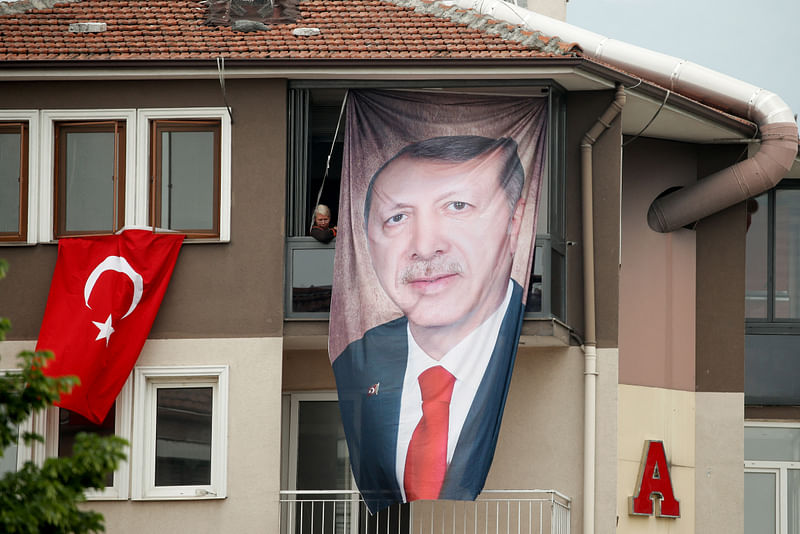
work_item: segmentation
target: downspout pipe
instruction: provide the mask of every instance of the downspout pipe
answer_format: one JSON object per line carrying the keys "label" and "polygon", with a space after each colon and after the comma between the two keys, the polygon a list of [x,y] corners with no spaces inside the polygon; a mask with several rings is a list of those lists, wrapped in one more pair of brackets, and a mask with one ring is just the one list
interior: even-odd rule
{"label": "downspout pipe", "polygon": [[582,214],[582,226],[584,297],[584,443],[583,528],[584,534],[594,534],[596,492],[595,488],[596,428],[596,385],[598,376],[596,346],[596,313],[594,263],[594,247],[592,147],[600,136],[608,129],[613,121],[621,112],[625,104],[626,98],[622,85],[617,85],[615,99],[589,130],[584,135],[580,143]]}
{"label": "downspout pipe", "polygon": [[784,177],[792,165],[798,149],[798,130],[792,110],[778,95],[696,64],[609,38],[500,0],[450,0],[459,7],[473,10],[510,24],[521,25],[567,42],[575,42],[582,48],[585,56],[605,63],[703,103],[755,122],[760,130],[761,148],[749,158],[704,178],[691,185],[660,197],[651,204],[647,217],[649,226],[659,232],[671,232],[769,189]]}

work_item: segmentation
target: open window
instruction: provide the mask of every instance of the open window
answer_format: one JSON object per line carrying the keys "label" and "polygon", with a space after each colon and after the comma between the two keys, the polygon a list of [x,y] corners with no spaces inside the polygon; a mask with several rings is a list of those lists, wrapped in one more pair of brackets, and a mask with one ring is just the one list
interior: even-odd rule
{"label": "open window", "polygon": [[[314,86],[301,82],[294,82],[289,89],[287,217],[285,312],[287,318],[310,318],[327,319],[330,306],[335,241],[323,244],[308,236],[317,203],[330,207],[332,226],[337,223],[345,116],[340,114],[347,89],[336,86]],[[534,260],[526,308],[526,318],[553,318],[566,319],[566,289],[565,140],[566,122],[565,99],[556,86],[540,86],[502,87],[503,94],[515,93],[549,99],[548,148],[541,193]],[[439,90],[460,91],[489,92],[502,90],[499,86],[467,87],[438,83]],[[396,82],[393,88],[403,87],[424,89],[423,85]]]}

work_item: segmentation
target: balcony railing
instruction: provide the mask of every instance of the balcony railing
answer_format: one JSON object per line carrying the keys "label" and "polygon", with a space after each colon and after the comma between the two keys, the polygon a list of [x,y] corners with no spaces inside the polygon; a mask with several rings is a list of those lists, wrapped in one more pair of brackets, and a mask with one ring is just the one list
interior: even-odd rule
{"label": "balcony railing", "polygon": [[570,499],[556,490],[485,490],[476,501],[417,501],[408,505],[396,505],[370,516],[357,491],[310,490],[306,491],[281,491],[281,533],[286,534],[520,534],[570,534]]}
{"label": "balcony railing", "polygon": [[[327,320],[329,316],[335,249],[335,242],[323,244],[310,237],[290,237],[286,239],[285,306],[285,316],[291,319],[310,319]],[[547,318],[554,317],[564,320],[566,303],[565,296],[566,265],[565,245],[546,235],[538,235],[536,239],[534,259],[532,267],[526,309],[526,318]]]}

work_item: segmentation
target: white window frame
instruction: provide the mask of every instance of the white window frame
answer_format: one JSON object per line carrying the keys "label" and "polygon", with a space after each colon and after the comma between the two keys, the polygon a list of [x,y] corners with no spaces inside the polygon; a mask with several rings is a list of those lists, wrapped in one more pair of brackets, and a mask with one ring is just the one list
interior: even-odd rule
{"label": "white window frame", "polygon": [[136,142],[134,129],[136,116],[135,110],[127,109],[89,110],[83,109],[68,109],[64,110],[41,110],[41,134],[40,141],[41,151],[40,194],[39,198],[40,214],[38,219],[40,241],[54,243],[53,218],[53,198],[55,179],[54,172],[55,132],[55,123],[61,121],[90,121],[113,120],[126,121],[126,133],[125,148],[126,152],[125,171],[125,225],[136,224],[131,213],[134,213],[135,183],[137,179],[135,158],[134,158]]}
{"label": "white window frame", "polygon": [[[131,496],[132,500],[188,499],[192,500],[221,499],[226,497],[227,455],[228,379],[229,369],[227,365],[211,365],[207,366],[144,366],[134,368],[134,408],[131,462],[132,471]],[[156,392],[159,387],[211,387],[213,396],[212,413],[211,477],[209,485],[165,486],[155,487],[156,403]]]}
{"label": "white window frame", "polygon": [[[788,534],[788,470],[800,470],[800,462],[778,461],[744,460],[744,473],[770,473],[775,474],[776,482],[775,494],[776,498],[776,534]],[[750,421],[745,423],[745,427],[753,427],[790,428],[796,429],[800,428],[800,423],[788,422],[768,422]]]}
{"label": "white window frame", "polygon": [[38,242],[37,236],[38,226],[38,201],[37,203],[39,184],[39,161],[40,147],[39,143],[40,135],[39,114],[38,110],[0,110],[0,121],[4,122],[15,121],[26,121],[28,125],[28,199],[20,199],[20,202],[27,202],[27,236],[25,241],[13,242],[2,242],[1,246],[11,246],[23,244],[34,244]]}
{"label": "white window frame", "polygon": [[[34,445],[25,443],[22,437],[25,432],[34,432],[34,426],[35,414],[33,414],[18,425],[18,436],[17,447],[16,470],[19,471],[27,461],[33,461],[33,457]],[[0,369],[0,379],[4,379],[6,374],[18,374],[22,372],[18,367],[14,369]],[[43,433],[37,432],[41,435]]]}
{"label": "white window frame", "polygon": [[219,120],[221,125],[220,138],[220,172],[219,239],[189,239],[186,243],[207,242],[230,242],[232,137],[230,116],[226,107],[196,107],[192,108],[157,108],[30,110],[0,111],[0,120],[27,120],[29,125],[28,244],[56,242],[53,229],[55,123],[61,121],[86,121],[117,120],[125,122],[126,129],[125,152],[125,212],[124,225],[130,227],[148,227],[149,185],[150,120],[159,119],[194,120]]}
{"label": "white window frame", "polygon": [[[113,485],[100,490],[89,488],[85,493],[87,500],[125,500],[129,498],[130,476],[130,446],[126,446],[124,450],[126,459],[121,461],[114,472]],[[115,435],[124,439],[130,443],[131,437],[132,389],[132,375],[129,375],[116,400],[115,409]],[[45,457],[58,457],[59,435],[59,408],[54,406],[47,409],[44,419],[45,430],[44,435],[48,436],[45,445]]]}
{"label": "white window frame", "polygon": [[148,218],[149,197],[150,133],[150,120],[201,120],[206,119],[219,120],[221,125],[220,140],[220,169],[219,238],[211,240],[199,239],[192,241],[230,242],[231,180],[231,126],[230,115],[225,107],[198,107],[196,108],[149,108],[139,109],[137,113],[137,148],[136,156],[137,166],[142,177],[136,182],[136,199],[135,224],[147,226]]}

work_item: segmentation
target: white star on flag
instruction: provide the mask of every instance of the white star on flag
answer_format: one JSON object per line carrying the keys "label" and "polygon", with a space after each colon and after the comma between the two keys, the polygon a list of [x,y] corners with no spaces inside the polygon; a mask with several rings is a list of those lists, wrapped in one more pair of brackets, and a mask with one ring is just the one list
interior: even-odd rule
{"label": "white star on flag", "polygon": [[108,346],[111,334],[114,332],[114,328],[112,326],[112,318],[110,314],[109,315],[104,323],[92,321],[93,323],[99,330],[96,340],[106,339],[106,346]]}

